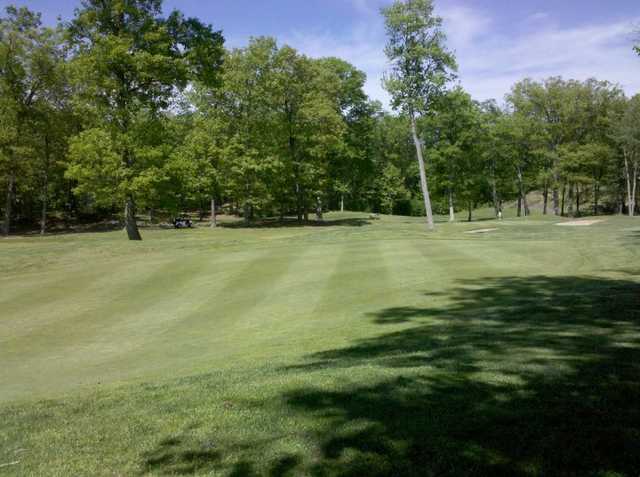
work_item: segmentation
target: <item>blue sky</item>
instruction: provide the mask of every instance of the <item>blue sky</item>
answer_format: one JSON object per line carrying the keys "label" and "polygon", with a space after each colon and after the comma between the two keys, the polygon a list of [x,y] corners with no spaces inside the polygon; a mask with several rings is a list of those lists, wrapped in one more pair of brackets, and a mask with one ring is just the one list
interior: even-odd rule
{"label": "blue sky", "polygon": [[[640,0],[436,0],[436,10],[444,18],[450,48],[456,52],[459,65],[459,81],[477,99],[502,99],[513,83],[525,77],[537,79],[555,75],[579,79],[594,77],[619,83],[629,95],[640,93],[640,58],[632,52],[633,31],[640,26]],[[378,10],[391,0],[165,0],[165,9],[177,8],[190,16],[196,16],[222,30],[229,46],[243,46],[251,36],[271,35],[311,56],[340,56],[368,73],[368,82],[366,88],[370,96],[386,102],[386,96],[380,84],[385,65],[383,24]],[[1,8],[11,3],[23,5],[42,12],[45,22],[54,23],[57,16],[71,18],[76,1],[32,0],[0,0]]]}

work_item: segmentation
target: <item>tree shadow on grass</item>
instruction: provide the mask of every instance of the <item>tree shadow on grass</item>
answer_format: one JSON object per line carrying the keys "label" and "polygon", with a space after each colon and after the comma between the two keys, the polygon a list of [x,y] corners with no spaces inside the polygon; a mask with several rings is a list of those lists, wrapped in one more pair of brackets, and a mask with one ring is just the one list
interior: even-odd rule
{"label": "tree shadow on grass", "polygon": [[287,394],[284,399],[293,409],[323,422],[316,437],[322,452],[308,472],[317,476],[340,475],[360,476],[487,475],[637,476],[640,472],[640,285],[632,281],[577,277],[509,278],[461,281],[460,286],[446,295],[451,299],[446,306],[389,308],[372,316],[380,325],[401,324],[406,328],[344,348],[318,353],[297,368],[304,372],[351,368],[380,369],[380,380],[328,388],[306,387]]}
{"label": "tree shadow on grass", "polygon": [[163,439],[155,449],[144,456],[144,473],[155,473],[181,475],[187,475],[206,472],[215,469],[221,456],[220,452],[214,449],[211,444],[200,444],[196,450],[187,442],[183,438],[173,437]]}
{"label": "tree shadow on grass", "polygon": [[350,218],[330,220],[324,220],[320,221],[312,220],[300,222],[295,219],[286,218],[282,220],[277,219],[264,219],[253,221],[248,224],[242,220],[231,222],[222,223],[221,226],[227,228],[247,228],[251,229],[266,228],[274,228],[313,227],[336,227],[340,226],[349,227],[361,227],[371,225],[371,221],[364,218]]}

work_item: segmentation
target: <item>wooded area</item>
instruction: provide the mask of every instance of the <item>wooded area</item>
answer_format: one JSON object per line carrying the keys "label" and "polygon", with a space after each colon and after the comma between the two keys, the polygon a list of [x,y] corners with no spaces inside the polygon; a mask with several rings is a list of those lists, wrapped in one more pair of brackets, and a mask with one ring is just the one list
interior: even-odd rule
{"label": "wooded area", "polygon": [[0,186],[5,236],[15,227],[47,229],[48,221],[68,222],[121,217],[130,239],[141,239],[135,216],[144,213],[151,220],[198,209],[215,227],[217,210],[242,215],[247,222],[263,217],[293,217],[302,222],[331,209],[427,216],[432,227],[432,213],[448,214],[465,211],[470,219],[474,208],[490,203],[498,216],[505,202],[517,201],[518,215],[530,214],[527,195],[534,190],[543,196],[543,214],[570,215],[616,213],[635,215],[640,161],[640,95],[628,99],[618,85],[595,79],[579,81],[553,77],[543,81],[523,80],[514,85],[504,104],[476,101],[455,82],[455,58],[446,48],[442,24],[429,0],[398,1],[384,11],[389,39],[386,51],[391,67],[384,84],[391,95],[394,115],[364,94],[365,74],[340,58],[310,58],[271,38],[255,38],[244,48],[225,49],[222,32],[178,12],[163,17],[161,0],[85,0],[73,19],[54,28],[43,26],[39,13],[9,6],[0,22]]}

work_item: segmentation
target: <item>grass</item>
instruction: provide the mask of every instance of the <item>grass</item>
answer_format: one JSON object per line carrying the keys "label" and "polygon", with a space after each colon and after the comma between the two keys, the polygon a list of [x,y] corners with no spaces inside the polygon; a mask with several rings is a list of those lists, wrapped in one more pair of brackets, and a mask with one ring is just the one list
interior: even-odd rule
{"label": "grass", "polygon": [[[440,225],[434,234],[426,234],[419,219],[384,217],[377,222],[357,214],[331,214],[328,226],[201,229],[190,231],[146,231],[144,243],[128,243],[120,232],[8,239],[0,245],[0,475],[334,475],[550,475],[637,476],[640,466],[640,283],[638,276],[640,222],[616,216],[589,227],[556,227],[557,219],[538,217]],[[497,228],[483,235],[464,232]]]}

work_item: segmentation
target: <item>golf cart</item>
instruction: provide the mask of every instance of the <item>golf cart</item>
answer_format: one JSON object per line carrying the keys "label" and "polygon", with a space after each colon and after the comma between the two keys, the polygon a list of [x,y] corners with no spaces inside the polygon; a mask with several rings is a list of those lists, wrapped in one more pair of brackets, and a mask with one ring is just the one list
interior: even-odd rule
{"label": "golf cart", "polygon": [[188,218],[183,216],[184,217],[179,217],[175,218],[173,222],[174,228],[179,229],[187,228],[191,228],[194,226],[193,225],[192,221]]}

